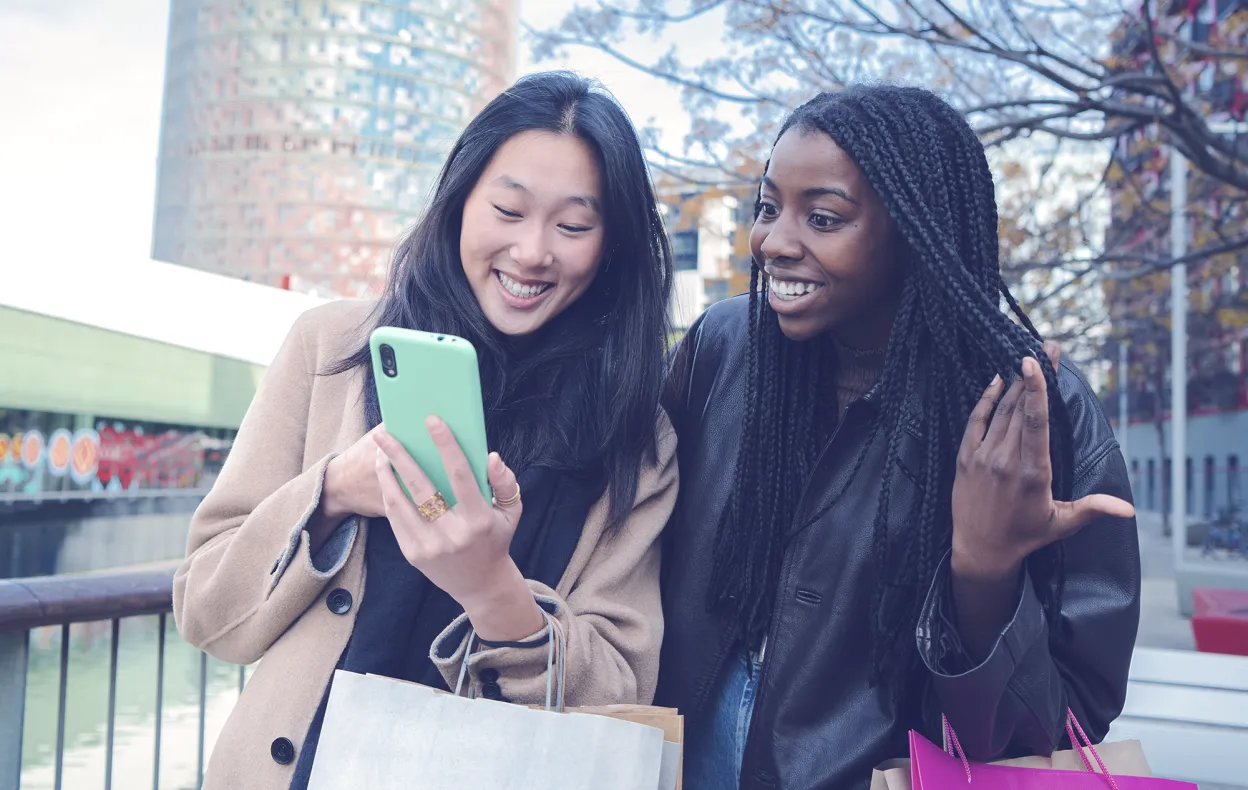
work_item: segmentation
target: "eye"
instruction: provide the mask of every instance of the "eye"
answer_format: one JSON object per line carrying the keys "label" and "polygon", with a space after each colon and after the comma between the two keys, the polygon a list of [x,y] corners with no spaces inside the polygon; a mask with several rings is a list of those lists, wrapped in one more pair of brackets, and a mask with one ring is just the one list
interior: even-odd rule
{"label": "eye", "polygon": [[588,226],[565,224],[560,224],[558,227],[562,230],[569,233],[576,234],[584,233],[592,230],[592,227]]}
{"label": "eye", "polygon": [[516,212],[504,208],[494,203],[493,206],[503,217],[510,219],[518,219],[522,218],[522,215]]}
{"label": "eye", "polygon": [[810,223],[816,230],[833,230],[843,225],[845,221],[833,215],[818,213],[813,213],[810,218]]}
{"label": "eye", "polygon": [[759,216],[765,217],[769,219],[775,218],[779,212],[778,208],[773,204],[765,200],[760,200],[757,207]]}

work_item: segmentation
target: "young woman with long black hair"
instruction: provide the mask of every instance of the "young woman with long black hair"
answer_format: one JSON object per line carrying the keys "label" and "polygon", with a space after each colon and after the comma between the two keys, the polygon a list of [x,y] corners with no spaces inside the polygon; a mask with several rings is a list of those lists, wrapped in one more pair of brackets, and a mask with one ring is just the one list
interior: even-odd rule
{"label": "young woman with long black hair", "polygon": [[929,91],[874,85],[819,96],[797,110],[783,127],[762,178],[751,239],[754,263],[750,294],[714,306],[691,328],[674,357],[666,403],[680,439],[681,493],[666,539],[664,590],[666,630],[657,703],[676,706],[686,715],[686,788],[866,789],[875,764],[907,753],[907,729],[917,728],[939,743],[944,712],[973,760],[1050,751],[1059,744],[1068,707],[1095,739],[1121,711],[1139,614],[1139,554],[1127,474],[1112,432],[1086,382],[1043,341],[1001,279],[994,186],[983,148],[963,116]]}
{"label": "young woman with long black hair", "polygon": [[[545,697],[548,630],[541,609],[558,619],[566,636],[567,704],[648,703],[654,693],[662,620],[658,586],[660,535],[675,502],[677,483],[674,434],[659,405],[673,262],[637,135],[620,106],[588,81],[564,73],[527,76],[494,100],[469,124],[449,155],[426,214],[400,246],[384,298],[377,302],[336,302],[303,315],[265,375],[219,479],[191,521],[188,557],[174,579],[174,614],[186,641],[230,662],[261,661],[212,752],[205,788],[297,789],[307,786],[332,673],[337,668],[447,687],[467,659],[474,691],[488,698],[535,704]],[[493,503],[477,490],[463,453],[445,424],[432,418],[427,426],[443,457],[458,503],[453,509],[381,423],[366,337],[378,325],[461,335],[477,348],[484,394]],[[487,648],[464,658],[469,625]],[[392,470],[399,472],[414,498],[406,498]]]}

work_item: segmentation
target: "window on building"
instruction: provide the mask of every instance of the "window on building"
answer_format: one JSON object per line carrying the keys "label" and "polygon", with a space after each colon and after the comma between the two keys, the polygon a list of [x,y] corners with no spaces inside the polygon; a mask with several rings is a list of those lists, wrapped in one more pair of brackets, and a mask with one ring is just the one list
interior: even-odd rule
{"label": "window on building", "polygon": [[1231,508],[1237,508],[1241,502],[1241,493],[1240,485],[1238,456],[1233,454],[1228,457],[1227,475],[1228,489],[1228,496],[1227,500],[1228,504]]}
{"label": "window on building", "polygon": [[1185,512],[1190,515],[1194,514],[1195,499],[1194,492],[1194,485],[1193,460],[1190,456],[1185,459]]}
{"label": "window on building", "polygon": [[706,305],[710,305],[728,298],[728,288],[729,282],[727,278],[719,279],[707,280],[704,285],[706,300]]}
{"label": "window on building", "polygon": [[698,262],[698,229],[692,229],[673,233],[671,238],[675,270],[679,271],[696,270]]}
{"label": "window on building", "polygon": [[1204,466],[1204,514],[1206,518],[1211,518],[1214,514],[1216,507],[1215,501],[1216,481],[1215,477],[1216,473],[1214,456],[1210,455],[1205,457]]}

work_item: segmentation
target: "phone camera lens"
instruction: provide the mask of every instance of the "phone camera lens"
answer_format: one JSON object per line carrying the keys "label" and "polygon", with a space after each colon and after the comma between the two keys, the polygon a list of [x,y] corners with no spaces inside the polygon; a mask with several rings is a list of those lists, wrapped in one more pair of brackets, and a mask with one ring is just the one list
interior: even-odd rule
{"label": "phone camera lens", "polygon": [[380,345],[380,354],[383,372],[388,377],[392,378],[397,376],[397,367],[395,355],[392,347],[387,344]]}

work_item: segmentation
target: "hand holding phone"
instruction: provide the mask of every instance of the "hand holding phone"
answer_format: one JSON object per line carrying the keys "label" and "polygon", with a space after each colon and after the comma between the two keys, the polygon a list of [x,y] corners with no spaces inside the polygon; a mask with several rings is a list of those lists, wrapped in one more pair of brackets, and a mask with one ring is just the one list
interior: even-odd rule
{"label": "hand holding phone", "polygon": [[384,426],[425,472],[449,505],[454,506],[457,499],[441,457],[426,425],[428,417],[438,417],[448,426],[462,451],[482,496],[488,499],[491,493],[486,467],[488,449],[477,354],[470,342],[456,336],[381,326],[369,336],[375,384]]}

